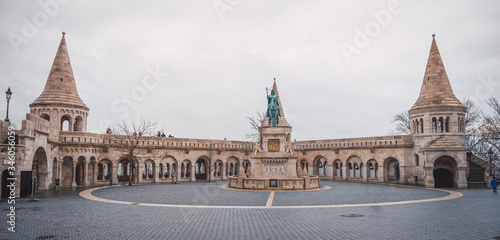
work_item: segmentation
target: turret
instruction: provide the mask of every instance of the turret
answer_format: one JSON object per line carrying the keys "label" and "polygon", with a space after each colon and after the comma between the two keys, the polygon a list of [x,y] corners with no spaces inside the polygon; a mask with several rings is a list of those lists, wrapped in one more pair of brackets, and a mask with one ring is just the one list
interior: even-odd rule
{"label": "turret", "polygon": [[65,33],[63,32],[62,38],[43,91],[40,95],[34,102],[30,104],[30,113],[40,117],[49,121],[51,128],[66,131],[81,131],[85,132],[87,127],[87,119],[89,109],[81,99],[78,93],[65,39]]}
{"label": "turret", "polygon": [[[458,100],[454,94],[443,64],[436,42],[434,33],[433,38],[419,97],[413,107],[409,110],[411,125],[411,133],[416,137],[429,137],[434,140],[436,136],[447,135],[458,144],[465,145],[465,115],[466,109],[464,105]],[[420,144],[425,144],[426,140]]]}

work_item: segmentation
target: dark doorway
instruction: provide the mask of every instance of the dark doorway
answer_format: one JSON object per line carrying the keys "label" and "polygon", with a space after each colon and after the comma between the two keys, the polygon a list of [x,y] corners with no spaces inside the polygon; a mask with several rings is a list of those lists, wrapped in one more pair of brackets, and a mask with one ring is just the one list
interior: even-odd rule
{"label": "dark doorway", "polygon": [[446,169],[441,168],[433,171],[434,179],[436,188],[453,188],[453,175],[450,171]]}
{"label": "dark doorway", "polygon": [[196,180],[207,180],[207,172],[206,168],[207,164],[206,164],[205,160],[200,158],[200,159],[197,160],[195,167],[195,176]]}
{"label": "dark doorway", "polygon": [[4,170],[2,173],[2,183],[1,198],[3,199],[8,198],[10,190],[8,186],[10,182],[10,181],[7,180],[9,171],[8,170]]}
{"label": "dark doorway", "polygon": [[21,171],[21,180],[20,197],[24,197],[29,196],[32,194],[32,172],[30,171]]}

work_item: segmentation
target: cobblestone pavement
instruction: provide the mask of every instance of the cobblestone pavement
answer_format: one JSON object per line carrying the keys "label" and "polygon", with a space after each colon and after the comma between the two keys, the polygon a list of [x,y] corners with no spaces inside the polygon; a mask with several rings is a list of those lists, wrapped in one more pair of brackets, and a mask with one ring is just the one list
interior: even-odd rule
{"label": "cobblestone pavement", "polygon": [[[490,189],[452,189],[463,194],[460,198],[450,200],[399,205],[332,208],[303,208],[269,209],[192,208],[161,207],[119,204],[94,201],[80,197],[79,193],[87,188],[65,188],[39,192],[39,202],[27,202],[27,198],[19,199],[16,203],[16,233],[7,232],[7,217],[9,204],[5,201],[0,202],[0,209],[2,213],[0,228],[0,239],[266,239],[500,239],[500,194],[494,195]],[[255,192],[226,190],[216,187],[226,182],[215,183],[198,183],[158,184],[128,187],[114,187],[94,191],[93,195],[104,198],[131,202],[229,206],[265,206],[270,192]],[[322,184],[333,187],[327,190],[302,192],[275,192],[273,206],[346,204],[359,203],[388,202],[436,198],[448,195],[448,193],[434,190],[396,186],[343,182],[322,181]]]}

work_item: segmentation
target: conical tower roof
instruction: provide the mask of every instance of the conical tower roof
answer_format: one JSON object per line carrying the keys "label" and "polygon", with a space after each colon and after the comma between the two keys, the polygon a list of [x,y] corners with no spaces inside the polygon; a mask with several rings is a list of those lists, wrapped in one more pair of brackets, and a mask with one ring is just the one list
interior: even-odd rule
{"label": "conical tower roof", "polygon": [[439,107],[456,107],[465,108],[463,104],[458,100],[454,94],[443,64],[435,39],[435,35],[434,33],[430,51],[425,73],[421,89],[420,95],[416,102],[410,111],[424,108]]}
{"label": "conical tower roof", "polygon": [[58,49],[44,89],[40,95],[34,102],[30,104],[30,107],[43,106],[65,106],[82,108],[88,111],[89,109],[80,98],[78,94],[76,84],[73,73],[69,56],[65,39],[65,34],[64,32]]}
{"label": "conical tower roof", "polygon": [[285,116],[281,102],[281,98],[279,94],[276,82],[276,78],[274,78],[274,80],[273,87],[271,87],[275,90],[275,94],[278,95],[278,99],[280,110],[282,117],[283,118],[285,118]]}

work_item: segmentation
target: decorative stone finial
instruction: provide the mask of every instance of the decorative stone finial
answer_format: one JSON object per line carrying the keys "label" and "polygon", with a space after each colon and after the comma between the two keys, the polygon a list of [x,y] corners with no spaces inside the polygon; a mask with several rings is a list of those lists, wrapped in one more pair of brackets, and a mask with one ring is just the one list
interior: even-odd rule
{"label": "decorative stone finial", "polygon": [[433,39],[435,36],[435,34],[432,34]]}
{"label": "decorative stone finial", "polygon": [[62,32],[63,36],[64,37],[66,33],[64,31]]}

